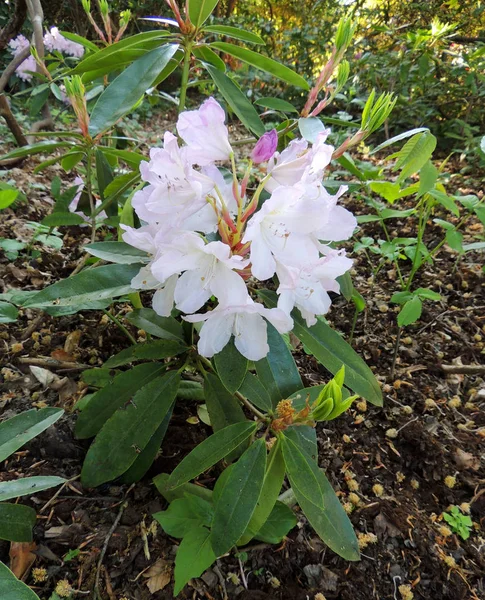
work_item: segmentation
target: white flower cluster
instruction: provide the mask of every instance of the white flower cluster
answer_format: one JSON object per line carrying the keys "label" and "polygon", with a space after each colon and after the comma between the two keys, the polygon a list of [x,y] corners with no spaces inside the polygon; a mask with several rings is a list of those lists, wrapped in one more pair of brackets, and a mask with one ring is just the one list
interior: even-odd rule
{"label": "white flower cluster", "polygon": [[[82,57],[84,53],[84,49],[82,45],[71,41],[61,35],[57,27],[53,27],[45,34],[43,39],[45,48],[50,52],[57,51],[78,58]],[[32,72],[36,72],[36,62],[33,56],[29,55],[17,68],[15,72],[20,79],[29,82],[32,80]],[[16,56],[26,48],[30,46],[29,40],[21,34],[9,42],[10,51]]]}
{"label": "white flower cluster", "polygon": [[[332,249],[327,243],[348,239],[356,228],[356,220],[350,212],[337,205],[337,200],[347,189],[342,186],[334,197],[322,185],[323,172],[330,162],[334,148],[325,143],[329,131],[322,132],[313,146],[300,139],[293,140],[281,153],[276,152],[277,136],[274,131],[262,136],[253,151],[254,162],[267,162],[266,170],[252,195],[247,194],[251,162],[242,181],[238,181],[223,108],[211,97],[198,110],[182,112],[176,125],[178,135],[186,144],[180,148],[177,138],[169,132],[165,133],[163,147],[150,150],[150,161],[140,163],[141,179],[149,184],[133,196],[132,206],[144,225],[138,229],[124,226],[123,241],[150,254],[152,259],[131,282],[134,289],[155,289],[153,308],[159,315],[169,316],[174,306],[191,322],[203,322],[197,347],[201,355],[210,357],[221,351],[233,335],[239,352],[251,360],[259,360],[268,354],[266,319],[281,333],[289,332],[294,324],[290,313],[297,306],[309,326],[315,324],[317,315],[324,315],[331,305],[328,291],[339,292],[339,285],[336,278],[350,269],[352,263],[343,250]],[[268,309],[250,297],[247,282],[253,278],[264,282],[276,274],[278,278],[278,308]],[[232,161],[232,177],[227,181],[215,161]],[[203,314],[196,314],[213,297],[217,298],[217,305]],[[263,189],[271,195],[263,202],[261,196]]]}

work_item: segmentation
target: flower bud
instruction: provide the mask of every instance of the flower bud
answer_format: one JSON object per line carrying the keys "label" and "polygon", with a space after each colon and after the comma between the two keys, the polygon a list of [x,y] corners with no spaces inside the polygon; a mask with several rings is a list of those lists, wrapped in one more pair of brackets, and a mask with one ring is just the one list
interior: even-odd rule
{"label": "flower bud", "polygon": [[278,143],[278,136],[277,131],[274,129],[268,132],[267,132],[259,139],[254,148],[251,154],[251,158],[254,163],[257,164],[268,161],[272,157],[276,150]]}
{"label": "flower bud", "polygon": [[345,373],[343,366],[336,374],[332,380],[325,385],[312,407],[311,418],[316,421],[327,421],[332,420],[339,416],[349,408],[353,402],[358,396],[351,396],[344,398],[343,389]]}

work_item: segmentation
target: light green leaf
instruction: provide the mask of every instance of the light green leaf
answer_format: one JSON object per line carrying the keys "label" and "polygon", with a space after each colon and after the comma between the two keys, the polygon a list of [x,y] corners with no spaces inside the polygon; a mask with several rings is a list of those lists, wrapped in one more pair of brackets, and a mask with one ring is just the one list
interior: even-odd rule
{"label": "light green leaf", "polygon": [[451,229],[445,232],[446,243],[447,243],[449,247],[460,254],[464,254],[465,251],[463,245],[463,234],[455,229]]}
{"label": "light green leaf", "polygon": [[4,482],[0,482],[0,502],[23,496],[29,496],[53,487],[60,485],[66,481],[66,480],[60,477],[52,476],[34,476]]}
{"label": "light green leaf", "polygon": [[167,510],[155,513],[152,515],[161,525],[165,533],[173,537],[182,538],[191,530],[197,527],[202,526],[210,527],[213,519],[213,508],[211,503],[204,499],[194,495],[186,494],[183,498],[177,499],[171,502]]}
{"label": "light green leaf", "polygon": [[288,67],[269,58],[261,54],[243,47],[224,42],[213,42],[210,46],[237,58],[242,61],[247,63],[256,68],[264,71],[285,82],[308,91],[310,87],[303,77],[296,73]]}
{"label": "light green leaf", "polygon": [[212,549],[210,542],[210,531],[204,527],[196,527],[186,534],[181,543],[176,554],[174,575],[175,575],[174,595],[178,595],[189,580],[198,577],[216,561],[216,557]]}
{"label": "light green leaf", "polygon": [[220,0],[187,0],[188,13],[190,20],[195,27],[199,28],[210,16]]}
{"label": "light green leaf", "polygon": [[418,288],[413,292],[421,298],[428,299],[432,301],[438,301],[441,299],[441,295],[438,293],[426,288]]}
{"label": "light green leaf", "polygon": [[149,257],[147,253],[123,242],[113,241],[108,242],[96,242],[85,246],[84,249],[90,254],[107,261],[119,264],[131,264],[136,263],[138,264],[149,260]]}
{"label": "light green leaf", "polygon": [[398,315],[398,324],[400,327],[409,325],[414,323],[420,318],[422,310],[422,302],[416,294],[412,299],[408,300],[403,306],[401,310]]}
{"label": "light green leaf", "polygon": [[231,470],[220,496],[215,506],[211,537],[211,545],[216,555],[220,556],[224,554],[234,546],[246,529],[254,512],[263,487],[266,464],[266,447],[264,439],[260,438],[247,449]]}
{"label": "light green leaf", "polygon": [[232,394],[236,392],[240,387],[244,379],[247,372],[249,362],[247,358],[240,354],[234,344],[233,338],[223,349],[223,350],[215,355],[213,360],[218,374],[221,381],[227,390]]}
{"label": "light green leaf", "polygon": [[242,423],[236,423],[218,431],[195,447],[181,462],[175,469],[170,476],[167,487],[170,490],[176,488],[193,479],[208,469],[231,452],[252,435],[256,431],[257,427],[256,423],[246,421]]}
{"label": "light green leaf", "polygon": [[36,521],[36,511],[30,507],[18,504],[1,503],[0,506],[0,539],[15,542],[32,542],[32,529]]}
{"label": "light green leaf", "polygon": [[419,127],[421,128],[416,128],[405,132],[391,138],[379,145],[373,150],[372,150],[370,154],[373,154],[403,139],[405,139],[414,135],[425,132],[429,132],[429,129],[425,127]]}
{"label": "light green leaf", "polygon": [[74,144],[70,142],[61,142],[58,141],[54,142],[42,142],[17,148],[6,154],[0,157],[1,160],[6,160],[25,157],[44,152],[48,153],[57,150],[61,147],[72,147]]}
{"label": "light green leaf", "polygon": [[317,141],[318,136],[321,132],[325,131],[325,127],[321,120],[316,117],[309,117],[305,118],[300,118],[298,121],[298,126],[301,134],[303,138],[313,144]]}
{"label": "light green leaf", "polygon": [[16,578],[14,574],[0,561],[0,597],[3,600],[39,600],[39,597],[25,584]]}
{"label": "light green leaf", "polygon": [[133,464],[139,454],[146,446],[166,415],[170,410],[175,399],[180,378],[176,371],[172,371],[165,374],[152,381],[138,391],[131,402],[126,408],[116,411],[110,419],[104,425],[89,449],[82,468],[81,479],[85,487],[96,487],[121,475]]}
{"label": "light green leaf", "polygon": [[187,346],[183,345],[177,340],[167,340],[161,339],[145,343],[133,345],[121,351],[109,359],[104,364],[104,368],[116,368],[123,365],[142,360],[158,360],[178,355],[188,350]]}
{"label": "light green leaf", "polygon": [[249,43],[264,45],[265,43],[263,39],[258,35],[249,31],[236,27],[221,25],[211,25],[203,28],[203,33],[214,33],[248,42]]}
{"label": "light green leaf", "polygon": [[17,415],[7,420],[0,423],[0,463],[28,442],[44,431],[58,420],[64,413],[63,409],[51,408],[45,408],[38,410],[32,409]]}
{"label": "light green leaf", "polygon": [[293,112],[298,113],[298,109],[288,102],[278,98],[269,97],[265,98],[260,98],[253,103],[266,108],[283,112]]}
{"label": "light green leaf", "polygon": [[418,172],[429,159],[434,151],[437,142],[436,137],[429,133],[419,133],[408,140],[403,148],[390,158],[398,158],[393,170],[396,171],[401,169],[401,173],[399,176],[399,181],[402,181],[414,173]]}
{"label": "light green leaf", "polygon": [[11,304],[7,302],[0,301],[0,323],[11,323],[16,321],[18,317],[18,311],[16,307]]}
{"label": "light green leaf", "polygon": [[437,202],[443,206],[453,214],[456,216],[459,216],[460,212],[458,207],[453,199],[445,193],[437,189],[433,189],[428,192]]}
{"label": "light green leaf", "polygon": [[172,317],[162,317],[156,314],[154,310],[146,308],[135,310],[127,315],[127,320],[137,327],[156,337],[167,339],[184,341],[184,333],[181,325],[177,320]]}
{"label": "light green leaf", "polygon": [[105,90],[98,99],[91,115],[89,127],[90,134],[94,136],[108,129],[135,106],[173,56],[178,48],[177,44],[162,46],[151,51],[136,60],[113,81]]}
{"label": "light green leaf", "polygon": [[422,196],[434,188],[435,185],[438,178],[438,170],[429,159],[423,166],[420,171],[419,176],[420,179],[419,184],[418,197]]}
{"label": "light green leaf", "polygon": [[70,212],[56,211],[42,219],[41,224],[49,227],[72,226],[83,224],[85,223],[84,219],[80,215]]}
{"label": "light green leaf", "polygon": [[379,182],[375,181],[369,184],[370,189],[386,200],[392,205],[400,196],[401,188],[398,183],[384,182]]}
{"label": "light green leaf", "polygon": [[0,191],[0,210],[4,209],[11,205],[15,201],[19,194],[19,191],[15,189],[5,189]]}

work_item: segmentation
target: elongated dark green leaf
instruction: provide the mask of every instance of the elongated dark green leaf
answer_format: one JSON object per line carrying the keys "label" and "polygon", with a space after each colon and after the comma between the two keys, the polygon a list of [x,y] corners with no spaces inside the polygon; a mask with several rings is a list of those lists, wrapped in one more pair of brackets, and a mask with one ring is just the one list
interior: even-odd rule
{"label": "elongated dark green leaf", "polygon": [[178,549],[175,561],[175,567],[174,572],[175,578],[174,595],[178,595],[183,588],[190,579],[198,577],[216,561],[216,557],[212,549],[210,542],[210,530],[204,527],[197,527],[188,532],[182,541]]}
{"label": "elongated dark green leaf", "polygon": [[240,354],[234,344],[233,338],[221,351],[214,356],[214,362],[220,379],[228,391],[232,393],[236,392],[240,387],[244,379],[247,372],[249,362],[247,358]]}
{"label": "elongated dark green leaf", "polygon": [[25,584],[16,578],[14,574],[0,561],[0,597],[3,600],[39,600],[39,597]]}
{"label": "elongated dark green leaf", "polygon": [[294,425],[287,428],[285,432],[286,437],[292,440],[297,445],[300,450],[310,456],[313,460],[317,461],[318,455],[317,437],[315,428],[307,425]]}
{"label": "elongated dark green leaf", "polygon": [[163,339],[184,340],[184,334],[181,324],[172,317],[162,317],[156,314],[154,310],[146,308],[135,310],[127,315],[127,320],[141,329],[152,335]]}
{"label": "elongated dark green leaf", "polygon": [[85,246],[84,249],[92,255],[107,261],[120,264],[127,264],[140,263],[148,260],[149,258],[147,253],[123,242],[113,241],[108,242],[96,242]]}
{"label": "elongated dark green leaf", "polygon": [[138,455],[146,446],[171,408],[176,396],[178,386],[180,379],[178,374],[174,371],[165,374],[149,383],[137,392],[132,401],[126,408],[116,411],[113,415],[105,424],[90,447],[83,465],[81,476],[83,484],[87,487],[95,487],[122,475],[135,461]]}
{"label": "elongated dark green leaf", "polygon": [[[104,153],[97,148],[95,153],[96,173],[99,194],[103,202],[106,199],[104,191],[113,180],[114,176],[113,170]],[[109,216],[117,215],[118,211],[118,207],[116,202],[111,202],[106,211]]]}
{"label": "elongated dark green leaf", "polygon": [[[373,373],[360,356],[345,342],[341,336],[324,323],[320,321],[315,325],[309,328],[298,312],[294,310],[293,315],[294,321],[294,333],[306,347],[332,374],[336,374],[341,367],[345,365],[345,385],[357,394],[362,396],[375,405],[382,406],[382,393],[378,383]],[[260,295],[267,306],[272,307],[276,306],[276,294],[268,290],[261,290]]]}
{"label": "elongated dark green leaf", "polygon": [[165,367],[155,363],[147,363],[135,367],[128,371],[119,374],[110,382],[94,394],[88,405],[79,416],[75,428],[75,434],[77,438],[82,439],[92,437],[97,434],[108,419],[120,408],[129,403],[136,392],[162,373]]}
{"label": "elongated dark green leaf", "polygon": [[297,367],[291,353],[282,337],[272,325],[268,323],[268,343],[271,350],[265,358],[255,363],[256,370],[259,380],[268,392],[272,401],[273,407],[276,407],[279,401],[288,397],[296,391],[301,389],[303,386]]}
{"label": "elongated dark green leaf", "polygon": [[257,377],[248,371],[240,389],[240,393],[248,399],[253,404],[258,408],[268,413],[272,411],[273,407],[269,393]]}
{"label": "elongated dark green leaf", "polygon": [[152,360],[168,358],[180,354],[188,349],[186,346],[175,340],[165,340],[162,339],[140,344],[133,345],[123,350],[106,361],[103,367],[110,368],[115,368],[123,365],[142,360]]}
{"label": "elongated dark green leaf", "polygon": [[188,13],[190,20],[195,27],[200,27],[209,17],[215,8],[219,1],[220,0],[188,0],[187,4],[188,8]]}
{"label": "elongated dark green leaf", "polygon": [[247,449],[231,470],[220,496],[215,506],[214,519],[211,534],[211,545],[216,555],[221,556],[233,547],[245,531],[256,508],[263,486],[266,467],[266,447],[264,439],[260,438]]}
{"label": "elongated dark green leaf", "polygon": [[323,472],[310,457],[302,453],[293,441],[282,435],[283,456],[286,464],[287,474],[299,505],[313,528],[323,541],[335,552],[347,560],[359,560],[360,556],[358,542],[351,523],[339,500]]}
{"label": "elongated dark green leaf", "polygon": [[24,307],[40,308],[54,306],[63,306],[88,305],[92,302],[119,296],[134,291],[131,287],[131,281],[138,273],[142,265],[138,264],[122,265],[113,264],[82,271],[78,274],[51,285],[24,302]]}
{"label": "elongated dark green leaf", "polygon": [[69,212],[53,212],[52,214],[48,215],[42,219],[41,224],[49,227],[70,226],[78,225],[85,223],[84,219],[79,215]]}
{"label": "elongated dark green leaf", "polygon": [[17,415],[1,423],[0,424],[0,463],[26,443],[41,433],[57,421],[64,413],[63,409],[51,408],[45,408],[38,410],[32,409]]}
{"label": "elongated dark green leaf", "polygon": [[308,90],[309,86],[303,77],[293,71],[288,67],[252,50],[224,42],[214,42],[210,46],[237,58],[284,81],[292,85]]}
{"label": "elongated dark green leaf", "polygon": [[0,506],[0,539],[16,542],[32,542],[32,529],[35,524],[36,518],[36,512],[30,507],[18,504],[1,503]]}
{"label": "elongated dark green leaf", "polygon": [[57,486],[65,482],[64,478],[53,476],[34,476],[21,479],[17,479],[5,482],[0,482],[0,502],[23,496],[32,495],[44,490]]}
{"label": "elongated dark green leaf", "polygon": [[212,426],[214,431],[218,431],[232,424],[247,421],[244,413],[238,401],[223,385],[219,377],[211,373],[207,373],[204,378],[204,396]]}
{"label": "elongated dark green leaf", "polygon": [[194,48],[193,53],[197,58],[203,62],[208,63],[212,65],[221,71],[225,73],[226,66],[223,60],[212,50],[206,46],[198,46],[200,47]]}
{"label": "elongated dark green leaf", "polygon": [[218,69],[206,63],[205,67],[211,77],[214,81],[224,99],[247,129],[259,137],[265,133],[265,128],[256,110],[247,98],[230,78]]}
{"label": "elongated dark green leaf", "polygon": [[285,474],[285,461],[284,463],[281,447],[281,442],[278,440],[273,446],[268,456],[267,463],[262,489],[254,511],[245,532],[238,542],[238,545],[245,545],[259,532],[269,517],[274,507],[281,490]]}
{"label": "elongated dark green leaf", "polygon": [[183,399],[201,401],[205,400],[204,391],[201,383],[197,381],[186,380],[182,380],[178,392],[178,397]]}
{"label": "elongated dark green leaf", "polygon": [[296,109],[293,105],[286,101],[278,98],[266,97],[268,98],[261,98],[255,101],[255,104],[267,108],[284,112],[294,112],[298,113],[298,109]]}
{"label": "elongated dark green leaf", "polygon": [[91,115],[89,129],[92,136],[108,129],[135,106],[145,92],[153,83],[160,72],[165,67],[177,50],[178,45],[174,44],[156,48],[135,61],[112,82],[99,97]]}
{"label": "elongated dark green leaf", "polygon": [[191,451],[174,470],[170,476],[167,488],[170,490],[178,487],[196,477],[208,469],[231,452],[252,435],[256,431],[257,427],[256,423],[246,421],[242,423],[236,423],[225,428],[217,432],[202,442]]}
{"label": "elongated dark green leaf", "polygon": [[0,323],[8,323],[15,322],[18,317],[18,309],[13,305],[7,302],[0,301]]}
{"label": "elongated dark green leaf", "polygon": [[61,142],[57,141],[55,142],[41,142],[34,144],[25,146],[15,149],[8,153],[0,157],[3,160],[7,160],[16,158],[20,158],[44,152],[50,152],[56,150],[61,147],[71,147],[75,144],[68,142]]}
{"label": "elongated dark green leaf", "polygon": [[131,466],[122,476],[120,480],[122,483],[131,484],[140,481],[145,474],[147,473],[155,458],[160,448],[169,425],[172,414],[173,404],[162,422],[145,447],[140,454],[138,454],[134,462]]}
{"label": "elongated dark green leaf", "polygon": [[255,44],[264,45],[265,43],[263,39],[258,35],[249,31],[236,27],[221,25],[211,25],[203,28],[204,33],[214,33]]}
{"label": "elongated dark green leaf", "polygon": [[256,539],[267,543],[274,544],[280,543],[291,529],[297,525],[297,518],[291,509],[281,502],[277,501],[274,506],[270,515],[255,537]]}
{"label": "elongated dark green leaf", "polygon": [[199,485],[189,483],[185,483],[178,487],[173,489],[168,490],[168,481],[170,477],[168,473],[161,473],[154,478],[153,481],[159,492],[169,503],[174,501],[176,499],[185,497],[188,494],[197,496],[210,501],[212,497],[212,491]]}

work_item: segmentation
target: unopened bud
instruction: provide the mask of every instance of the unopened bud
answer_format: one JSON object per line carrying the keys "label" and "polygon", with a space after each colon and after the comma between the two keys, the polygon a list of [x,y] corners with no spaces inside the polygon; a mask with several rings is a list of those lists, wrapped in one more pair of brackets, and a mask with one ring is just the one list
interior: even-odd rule
{"label": "unopened bud", "polygon": [[258,141],[253,149],[251,156],[252,161],[257,164],[268,161],[274,154],[276,150],[278,143],[278,136],[277,131],[274,129],[270,131],[265,133]]}

